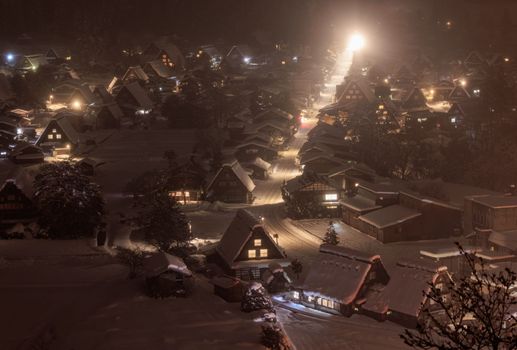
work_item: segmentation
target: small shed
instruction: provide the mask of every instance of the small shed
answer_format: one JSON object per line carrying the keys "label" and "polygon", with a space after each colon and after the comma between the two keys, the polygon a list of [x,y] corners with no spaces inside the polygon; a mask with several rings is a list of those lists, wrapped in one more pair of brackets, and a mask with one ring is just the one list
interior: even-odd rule
{"label": "small shed", "polygon": [[182,296],[186,296],[191,287],[191,283],[192,273],[185,264],[181,258],[162,252],[158,252],[144,258],[144,267],[147,289],[150,296],[157,297]]}
{"label": "small shed", "polygon": [[242,282],[238,279],[233,277],[227,276],[216,276],[210,281],[214,286],[214,293],[222,298],[228,302],[240,302],[243,296],[244,290]]}
{"label": "small shed", "polygon": [[245,167],[251,170],[252,172],[252,177],[257,179],[264,180],[268,179],[271,167],[271,164],[259,157],[256,157],[252,162],[245,164]]}

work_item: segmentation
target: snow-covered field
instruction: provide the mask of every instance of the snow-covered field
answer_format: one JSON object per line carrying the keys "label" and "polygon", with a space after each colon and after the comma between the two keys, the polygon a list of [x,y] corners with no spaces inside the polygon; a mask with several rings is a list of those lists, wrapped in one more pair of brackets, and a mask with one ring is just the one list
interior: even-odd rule
{"label": "snow-covered field", "polygon": [[52,349],[208,349],[259,349],[260,325],[252,320],[258,315],[240,313],[239,304],[229,304],[213,294],[211,285],[201,278],[196,278],[196,287],[192,296],[185,299],[151,299],[142,294],[142,280],[127,280],[126,268],[117,264],[108,256],[81,256],[75,255],[64,256],[58,261],[41,259],[5,260],[0,266],[0,330],[0,349],[18,349],[20,345],[29,346],[34,337],[51,332]]}

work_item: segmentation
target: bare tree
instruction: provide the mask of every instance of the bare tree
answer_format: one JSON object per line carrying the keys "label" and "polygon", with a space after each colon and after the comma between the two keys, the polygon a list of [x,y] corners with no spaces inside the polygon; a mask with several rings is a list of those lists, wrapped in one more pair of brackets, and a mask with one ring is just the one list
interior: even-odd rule
{"label": "bare tree", "polygon": [[445,287],[439,288],[430,284],[429,291],[424,293],[434,307],[423,310],[427,325],[421,324],[416,331],[405,330],[401,337],[407,345],[421,349],[506,349],[517,349],[517,318],[511,313],[516,311],[517,300],[513,294],[517,279],[517,275],[508,268],[497,272],[487,270],[487,266],[482,259],[473,254],[468,253],[458,244],[461,255],[466,263],[468,270],[467,274]]}

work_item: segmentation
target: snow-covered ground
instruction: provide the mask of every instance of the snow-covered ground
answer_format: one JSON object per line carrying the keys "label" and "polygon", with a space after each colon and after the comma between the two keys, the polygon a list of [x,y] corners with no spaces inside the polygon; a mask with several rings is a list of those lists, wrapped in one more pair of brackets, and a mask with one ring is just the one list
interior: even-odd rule
{"label": "snow-covered ground", "polygon": [[33,338],[52,330],[55,335],[51,349],[82,349],[129,349],[262,349],[259,344],[260,324],[254,321],[257,315],[241,313],[238,304],[229,304],[213,294],[212,286],[203,278],[196,278],[194,294],[187,298],[154,299],[144,296],[142,292],[143,280],[128,280],[126,268],[117,264],[109,255],[84,257],[81,261],[77,255],[62,256],[60,260],[32,259],[5,260],[0,266],[0,330],[0,349],[27,349]]}

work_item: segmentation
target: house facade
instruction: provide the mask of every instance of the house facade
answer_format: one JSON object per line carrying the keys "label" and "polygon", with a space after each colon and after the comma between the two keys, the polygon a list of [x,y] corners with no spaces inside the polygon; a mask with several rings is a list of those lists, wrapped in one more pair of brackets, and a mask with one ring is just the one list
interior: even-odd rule
{"label": "house facade", "polygon": [[223,165],[208,183],[206,190],[206,196],[209,201],[220,201],[230,203],[250,203],[253,201],[253,197],[252,193],[255,187],[255,184],[236,159]]}
{"label": "house facade", "polygon": [[269,270],[270,265],[274,263],[282,267],[287,267],[290,263],[285,254],[271,236],[263,224],[262,220],[244,209],[239,209],[234,218],[225,232],[218,245],[215,253],[210,259],[215,262],[221,267],[225,274],[244,280],[260,280],[263,276],[265,272]]}
{"label": "house facade", "polygon": [[351,316],[371,289],[388,284],[389,277],[378,255],[369,255],[346,247],[323,244],[320,248],[318,257],[311,267],[305,279],[296,285],[290,295],[292,301],[324,312]]}

